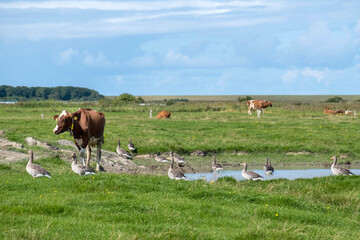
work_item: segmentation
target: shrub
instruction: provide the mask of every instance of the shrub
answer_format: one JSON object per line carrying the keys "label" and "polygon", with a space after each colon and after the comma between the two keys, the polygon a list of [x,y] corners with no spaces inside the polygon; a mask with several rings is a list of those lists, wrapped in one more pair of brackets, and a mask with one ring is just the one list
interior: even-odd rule
{"label": "shrub", "polygon": [[333,103],[337,103],[345,101],[344,100],[344,99],[338,96],[333,96],[335,97],[332,97],[326,100],[325,102]]}
{"label": "shrub", "polygon": [[253,99],[252,98],[251,96],[241,97],[239,95],[238,100],[240,103],[243,102]]}
{"label": "shrub", "polygon": [[124,93],[119,96],[115,98],[111,101],[112,104],[116,106],[117,105],[125,105],[133,103],[137,103],[141,102],[143,103],[144,101],[142,97],[137,98],[134,96],[128,93]]}

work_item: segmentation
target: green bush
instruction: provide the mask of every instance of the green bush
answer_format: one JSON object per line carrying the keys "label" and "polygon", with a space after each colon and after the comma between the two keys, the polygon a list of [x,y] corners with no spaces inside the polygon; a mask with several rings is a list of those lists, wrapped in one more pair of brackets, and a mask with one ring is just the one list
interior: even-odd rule
{"label": "green bush", "polygon": [[244,102],[252,99],[252,97],[251,96],[241,97],[239,95],[238,100],[240,102]]}
{"label": "green bush", "polygon": [[344,100],[344,99],[338,96],[333,96],[335,97],[332,97],[326,100],[325,102],[333,103],[337,103],[345,101]]}
{"label": "green bush", "polygon": [[114,98],[111,102],[111,104],[117,106],[121,105],[125,105],[135,103],[143,103],[145,102],[143,98],[141,97],[136,98],[136,97],[128,93],[123,93],[118,97]]}

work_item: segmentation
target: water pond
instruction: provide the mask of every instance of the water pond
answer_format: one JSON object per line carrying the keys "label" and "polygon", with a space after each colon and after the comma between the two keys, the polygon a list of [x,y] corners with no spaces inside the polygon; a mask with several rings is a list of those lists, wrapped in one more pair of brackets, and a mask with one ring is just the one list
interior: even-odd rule
{"label": "water pond", "polygon": [[[257,173],[264,177],[264,180],[267,180],[283,178],[287,179],[292,180],[300,178],[311,178],[329,176],[333,175],[329,168],[319,168],[297,169],[278,169],[276,167],[274,173],[271,175],[266,175],[264,169],[247,169]],[[234,170],[226,170],[215,173],[216,172],[205,172],[193,173],[185,174],[189,180],[193,180],[204,179],[207,181],[215,181],[219,178],[227,176],[232,177],[237,180],[245,180],[241,174],[242,169],[236,169]],[[356,175],[360,175],[360,168],[349,168],[350,171]]]}

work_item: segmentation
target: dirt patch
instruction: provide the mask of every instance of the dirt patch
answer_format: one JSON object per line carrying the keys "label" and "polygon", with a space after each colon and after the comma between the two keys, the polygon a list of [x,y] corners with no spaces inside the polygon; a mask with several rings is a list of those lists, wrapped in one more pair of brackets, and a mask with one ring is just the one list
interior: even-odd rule
{"label": "dirt patch", "polygon": [[302,151],[300,152],[287,152],[286,155],[309,155],[312,153],[307,151]]}
{"label": "dirt patch", "polygon": [[35,145],[43,147],[49,150],[56,151],[60,149],[55,146],[53,146],[45,142],[42,142],[35,139],[31,137],[27,137],[26,136],[25,141],[27,144],[32,146]]}
{"label": "dirt patch", "polygon": [[17,152],[5,149],[0,149],[0,163],[8,163],[13,162],[22,161],[29,158],[29,155],[27,154]]}
{"label": "dirt patch", "polygon": [[[25,147],[22,144],[10,141],[4,138],[0,138],[0,163],[5,163],[21,161],[28,158],[28,155],[23,153],[12,150],[11,149],[11,148],[22,149]],[[2,133],[4,132],[1,129]]]}

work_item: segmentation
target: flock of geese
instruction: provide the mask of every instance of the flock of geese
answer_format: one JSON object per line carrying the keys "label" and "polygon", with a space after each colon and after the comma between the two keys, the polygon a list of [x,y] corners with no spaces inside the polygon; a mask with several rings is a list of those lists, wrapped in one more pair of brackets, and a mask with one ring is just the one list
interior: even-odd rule
{"label": "flock of geese", "polygon": [[[184,172],[181,168],[186,163],[185,158],[175,153],[170,152],[171,163],[168,172],[168,178],[177,180],[186,179]],[[26,166],[27,171],[33,178],[46,176],[45,177],[51,178],[51,174],[46,170],[42,167],[38,165],[33,163],[33,151],[29,150],[30,158]],[[71,156],[73,159],[71,164],[71,168],[73,172],[79,175],[86,175],[95,174],[95,171],[92,169],[77,163],[77,157],[74,152]],[[128,148],[131,153],[120,147],[120,141],[118,138],[116,152],[120,157],[131,159],[131,154],[136,151],[136,149],[131,138],[128,144]],[[334,175],[354,175],[350,170],[337,166],[337,156],[330,157],[333,161],[331,166],[331,170]],[[247,169],[247,163],[239,164],[245,168],[242,171],[242,175],[244,179],[251,180],[261,180],[264,178],[262,176],[255,172]],[[274,173],[274,168],[271,164],[271,162],[267,157],[265,164],[263,168],[265,172],[265,174],[270,175]],[[215,174],[219,171],[223,170],[222,165],[216,162],[216,155],[214,152],[213,157],[213,161],[211,165],[211,169],[215,172]],[[165,163],[169,162],[169,160],[159,154],[155,154],[154,157],[155,161]],[[176,163],[177,167],[178,168],[174,168],[174,163]]]}

